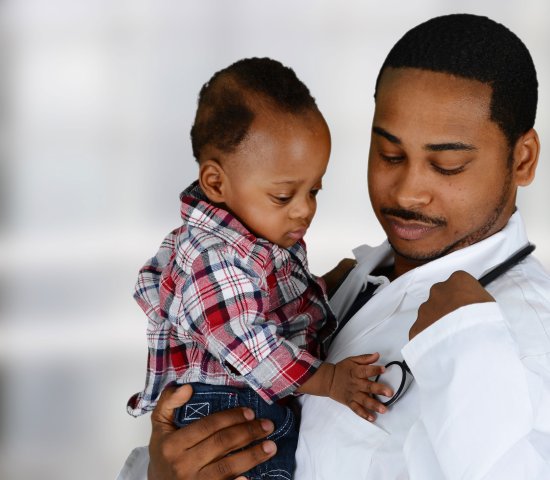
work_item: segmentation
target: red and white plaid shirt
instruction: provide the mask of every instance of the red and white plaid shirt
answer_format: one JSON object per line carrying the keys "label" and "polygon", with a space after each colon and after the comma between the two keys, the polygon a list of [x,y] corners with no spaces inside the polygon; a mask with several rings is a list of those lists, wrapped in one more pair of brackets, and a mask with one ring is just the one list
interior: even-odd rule
{"label": "red and white plaid shirt", "polygon": [[336,321],[327,301],[324,283],[309,272],[304,242],[299,242],[288,250],[253,235],[231,213],[210,204],[196,181],[180,195],[183,225],[169,234],[164,240],[158,252],[140,271],[134,296],[149,318],[147,332],[149,351],[145,389],[131,398],[128,403],[128,413],[136,416],[153,409],[163,388],[176,379],[178,383],[199,382],[215,385],[249,386],[270,403],[291,394],[313,374],[320,364],[325,344],[336,328]]}

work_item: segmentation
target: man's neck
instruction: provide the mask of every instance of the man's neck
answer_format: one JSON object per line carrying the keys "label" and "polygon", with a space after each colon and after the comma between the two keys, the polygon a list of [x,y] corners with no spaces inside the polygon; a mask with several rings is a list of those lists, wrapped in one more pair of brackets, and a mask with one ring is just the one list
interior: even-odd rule
{"label": "man's neck", "polygon": [[391,281],[395,279],[396,278],[394,273],[395,271],[394,265],[389,265],[385,266],[382,266],[378,267],[372,271],[372,275],[375,276],[382,276],[386,277]]}
{"label": "man's neck", "polygon": [[372,274],[378,274],[378,272],[382,272],[379,274],[386,276],[391,282],[400,276],[416,268],[432,261],[431,259],[427,260],[416,260],[405,258],[394,252],[394,263],[391,265],[377,268]]}

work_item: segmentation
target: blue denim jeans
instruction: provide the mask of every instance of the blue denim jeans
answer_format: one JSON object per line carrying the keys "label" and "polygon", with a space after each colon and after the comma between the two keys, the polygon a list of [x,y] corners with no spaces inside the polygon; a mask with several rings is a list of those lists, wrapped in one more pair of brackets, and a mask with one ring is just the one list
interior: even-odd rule
{"label": "blue denim jeans", "polygon": [[186,404],[175,411],[174,422],[179,427],[183,427],[203,417],[212,413],[240,406],[250,407],[255,413],[257,418],[266,418],[272,420],[275,426],[274,432],[266,438],[277,443],[277,454],[266,462],[243,474],[250,480],[264,480],[268,479],[291,480],[295,465],[295,453],[297,446],[298,434],[297,421],[294,413],[290,408],[275,404],[270,405],[251,389],[211,385],[199,383],[191,383],[193,394],[191,398]]}

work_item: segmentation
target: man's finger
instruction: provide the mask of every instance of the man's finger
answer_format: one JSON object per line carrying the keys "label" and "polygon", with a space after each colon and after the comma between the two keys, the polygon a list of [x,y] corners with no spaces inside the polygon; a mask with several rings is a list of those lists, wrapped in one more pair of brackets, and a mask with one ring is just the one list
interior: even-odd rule
{"label": "man's finger", "polygon": [[276,454],[276,446],[274,442],[270,441],[265,441],[261,443],[219,460],[205,467],[201,472],[201,478],[208,479],[217,478],[224,479],[233,479],[237,476],[264,462]]}
{"label": "man's finger", "polygon": [[[203,433],[203,440],[189,450],[195,457],[201,465],[205,465],[216,462],[232,452],[247,447],[252,443],[262,439],[274,431],[273,421],[262,419],[247,421],[230,426],[226,428],[216,430],[213,434],[205,438]],[[191,435],[187,432],[186,439],[191,440],[191,436],[200,435],[200,431],[198,430]],[[189,429],[202,420],[199,420],[185,428]],[[240,471],[235,473],[242,473],[243,469]],[[210,418],[205,417],[204,421]],[[227,413],[228,411],[219,413]]]}
{"label": "man's finger", "polygon": [[151,418],[153,428],[159,428],[170,431],[177,430],[173,423],[174,410],[183,405],[191,398],[192,392],[192,388],[188,385],[184,385],[178,388],[174,386],[166,388],[162,393],[159,399],[156,407],[152,413]]}

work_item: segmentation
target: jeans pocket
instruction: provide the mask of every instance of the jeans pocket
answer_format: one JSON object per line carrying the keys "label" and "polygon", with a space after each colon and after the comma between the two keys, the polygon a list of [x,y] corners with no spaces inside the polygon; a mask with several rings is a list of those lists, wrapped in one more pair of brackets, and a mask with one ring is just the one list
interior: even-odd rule
{"label": "jeans pocket", "polygon": [[285,407],[281,407],[282,412],[278,412],[277,418],[268,417],[275,421],[276,425],[275,431],[267,437],[267,439],[275,441],[282,437],[288,435],[291,430],[296,430],[296,422],[294,413],[290,409]]}
{"label": "jeans pocket", "polygon": [[184,405],[176,409],[174,413],[174,424],[179,427],[184,427],[197,420],[216,412],[233,408],[239,405],[237,392],[228,391],[215,391],[220,387],[196,384],[191,384],[194,392],[189,401]]}

